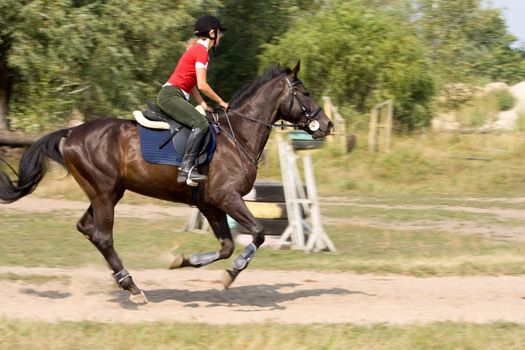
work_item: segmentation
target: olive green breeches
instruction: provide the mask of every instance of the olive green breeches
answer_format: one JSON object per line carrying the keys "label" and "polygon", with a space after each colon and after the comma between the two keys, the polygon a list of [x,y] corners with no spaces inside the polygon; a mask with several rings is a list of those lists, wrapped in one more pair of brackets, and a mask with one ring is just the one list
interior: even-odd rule
{"label": "olive green breeches", "polygon": [[184,95],[181,90],[174,86],[163,86],[157,97],[157,103],[162,110],[175,120],[190,128],[199,128],[205,132],[208,130],[209,126],[207,119],[195,109],[195,107],[186,100],[185,101]]}

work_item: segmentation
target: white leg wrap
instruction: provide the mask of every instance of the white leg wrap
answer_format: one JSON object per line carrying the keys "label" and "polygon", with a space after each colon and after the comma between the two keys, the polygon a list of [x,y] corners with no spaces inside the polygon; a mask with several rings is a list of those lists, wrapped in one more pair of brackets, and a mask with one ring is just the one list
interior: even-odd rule
{"label": "white leg wrap", "polygon": [[120,285],[121,282],[127,277],[131,276],[127,270],[126,269],[122,269],[122,270],[114,274],[114,277],[118,284]]}
{"label": "white leg wrap", "polygon": [[257,247],[252,243],[250,243],[241,254],[241,255],[236,258],[234,262],[234,268],[239,270],[243,270],[252,259],[256,252],[257,251]]}
{"label": "white leg wrap", "polygon": [[189,259],[189,262],[193,265],[204,266],[209,264],[215,261],[219,258],[219,253],[215,252],[210,252],[212,253],[200,253],[192,254]]}

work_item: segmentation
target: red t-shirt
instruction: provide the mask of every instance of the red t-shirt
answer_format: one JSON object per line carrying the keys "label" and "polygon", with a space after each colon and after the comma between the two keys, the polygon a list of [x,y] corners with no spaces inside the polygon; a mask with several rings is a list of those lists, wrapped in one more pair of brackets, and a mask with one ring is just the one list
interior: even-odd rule
{"label": "red t-shirt", "polygon": [[190,93],[197,83],[196,68],[202,68],[207,69],[208,63],[208,53],[207,49],[204,45],[197,43],[187,50],[179,60],[177,65],[168,81],[171,84],[181,89],[186,93]]}

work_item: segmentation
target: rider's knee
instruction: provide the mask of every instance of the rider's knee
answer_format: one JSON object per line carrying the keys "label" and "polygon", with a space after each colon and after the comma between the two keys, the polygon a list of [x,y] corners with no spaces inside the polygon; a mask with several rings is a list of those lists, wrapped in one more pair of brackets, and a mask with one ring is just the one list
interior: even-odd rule
{"label": "rider's knee", "polygon": [[196,121],[193,127],[201,129],[203,133],[205,133],[207,132],[209,128],[209,124],[207,120],[204,118],[201,119],[203,120],[199,119],[200,120]]}

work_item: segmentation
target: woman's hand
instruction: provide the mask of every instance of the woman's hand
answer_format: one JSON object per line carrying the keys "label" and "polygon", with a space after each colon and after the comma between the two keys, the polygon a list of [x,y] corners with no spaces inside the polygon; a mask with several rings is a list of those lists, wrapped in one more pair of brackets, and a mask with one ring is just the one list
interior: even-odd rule
{"label": "woman's hand", "polygon": [[224,109],[225,110],[227,110],[229,106],[229,104],[225,102],[222,99],[219,103],[220,107]]}

